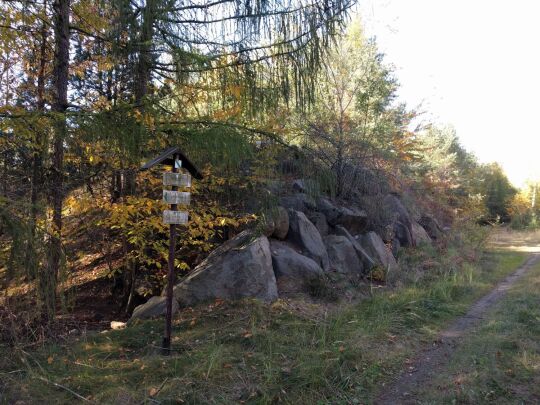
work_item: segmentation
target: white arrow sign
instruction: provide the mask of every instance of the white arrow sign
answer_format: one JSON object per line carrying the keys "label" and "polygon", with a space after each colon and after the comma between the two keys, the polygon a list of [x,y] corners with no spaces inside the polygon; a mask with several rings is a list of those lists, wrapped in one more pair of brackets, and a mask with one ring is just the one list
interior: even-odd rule
{"label": "white arrow sign", "polygon": [[189,174],[166,172],[163,175],[163,184],[166,186],[189,187],[191,187],[191,175]]}
{"label": "white arrow sign", "polygon": [[168,204],[186,205],[190,205],[191,193],[189,192],[181,192],[177,191],[163,190],[163,201]]}
{"label": "white arrow sign", "polygon": [[178,211],[167,210],[163,211],[163,222],[166,224],[177,224],[184,225],[188,223],[188,216],[189,218],[188,212],[184,211]]}

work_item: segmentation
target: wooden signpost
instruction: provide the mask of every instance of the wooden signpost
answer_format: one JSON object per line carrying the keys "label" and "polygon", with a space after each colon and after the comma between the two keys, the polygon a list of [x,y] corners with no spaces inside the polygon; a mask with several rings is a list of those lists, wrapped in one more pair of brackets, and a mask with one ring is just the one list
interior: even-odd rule
{"label": "wooden signpost", "polygon": [[[176,225],[187,225],[189,217],[188,211],[178,211],[178,206],[180,205],[185,207],[189,206],[191,199],[191,193],[183,191],[178,191],[178,188],[191,188],[191,176],[197,179],[202,179],[202,175],[180,150],[176,146],[168,149],[155,159],[146,163],[140,170],[147,170],[159,164],[168,165],[172,165],[172,172],[167,172],[163,173],[163,182],[164,186],[171,186],[171,190],[163,190],[163,200],[170,205],[170,209],[163,212],[163,222],[170,225],[168,267],[166,305],[166,319],[165,330],[162,345],[162,353],[166,355],[170,354],[172,323],[172,313],[173,291],[175,280],[175,271],[174,271],[176,239]],[[184,168],[190,173],[182,173],[178,171]]]}

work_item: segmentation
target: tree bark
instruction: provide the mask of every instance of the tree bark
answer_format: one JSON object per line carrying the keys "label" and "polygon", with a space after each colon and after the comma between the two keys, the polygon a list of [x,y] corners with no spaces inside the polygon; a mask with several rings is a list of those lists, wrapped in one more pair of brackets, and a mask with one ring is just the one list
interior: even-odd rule
{"label": "tree bark", "polygon": [[143,10],[142,16],[143,15],[140,35],[138,47],[139,51],[139,55],[137,67],[135,88],[134,91],[136,104],[141,107],[148,92],[148,88],[151,80],[151,70],[153,62],[152,49],[152,45],[154,29],[154,24],[156,17],[156,0],[147,0],[146,4]]}
{"label": "tree bark", "polygon": [[[148,93],[151,80],[151,71],[153,64],[152,45],[156,15],[157,0],[147,0],[145,6],[142,11],[142,16],[141,29],[137,46],[139,52],[135,75],[136,79],[134,85],[135,107],[142,113],[144,113],[145,107],[145,100]],[[123,192],[126,196],[135,194],[136,190],[136,170],[129,168],[124,171],[124,177]]]}
{"label": "tree bark", "polygon": [[[26,257],[26,266],[27,276],[33,279],[37,274],[37,256],[35,247],[36,237],[37,219],[40,211],[39,206],[42,193],[43,181],[43,161],[44,133],[40,124],[36,128],[36,136],[33,154],[32,165],[31,196],[30,230],[28,251]],[[45,78],[47,39],[47,27],[44,21],[40,33],[39,65],[37,81],[37,94],[36,107],[37,111],[42,112],[45,110]],[[46,1],[43,8],[47,7]]]}
{"label": "tree bark", "polygon": [[[42,185],[42,164],[43,132],[38,126],[36,134],[36,142],[33,159],[33,174],[32,179],[31,202],[32,203],[31,210],[32,232],[33,237],[35,233],[35,227],[38,211],[37,205]],[[43,23],[41,31],[40,46],[40,62],[37,81],[37,98],[36,107],[38,112],[43,112],[45,108],[45,100],[44,96],[45,88],[46,46],[47,48],[47,29],[45,23]]]}
{"label": "tree bark", "polygon": [[56,286],[60,268],[62,253],[61,239],[62,231],[62,210],[64,194],[63,187],[64,142],[66,138],[67,126],[65,114],[68,103],[67,93],[68,89],[70,32],[69,30],[70,0],[55,0],[53,4],[54,16],[55,47],[54,66],[54,100],[52,108],[55,113],[55,128],[53,144],[53,151],[51,173],[51,201],[53,213],[48,268],[49,294],[50,300],[47,304],[49,316],[54,315],[54,309],[56,298]]}

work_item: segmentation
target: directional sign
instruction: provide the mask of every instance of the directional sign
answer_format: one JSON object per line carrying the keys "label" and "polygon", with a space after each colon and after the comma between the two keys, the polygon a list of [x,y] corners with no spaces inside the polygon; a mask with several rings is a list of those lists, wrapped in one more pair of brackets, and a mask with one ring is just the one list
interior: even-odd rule
{"label": "directional sign", "polygon": [[189,192],[181,192],[177,191],[163,190],[163,201],[168,204],[185,205],[190,205],[191,193]]}
{"label": "directional sign", "polygon": [[166,186],[187,187],[191,187],[191,174],[178,173],[166,172],[163,175],[163,184]]}
{"label": "directional sign", "polygon": [[166,224],[177,224],[184,225],[188,223],[188,212],[184,211],[178,211],[167,210],[163,211],[163,222]]}

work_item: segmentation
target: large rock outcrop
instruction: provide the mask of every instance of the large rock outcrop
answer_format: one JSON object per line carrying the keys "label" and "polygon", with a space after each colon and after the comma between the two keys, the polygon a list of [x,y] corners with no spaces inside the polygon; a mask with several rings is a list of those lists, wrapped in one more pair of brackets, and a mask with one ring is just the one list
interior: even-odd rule
{"label": "large rock outcrop", "polygon": [[174,287],[175,298],[182,307],[194,305],[201,302],[210,301],[218,298],[232,300],[250,297],[259,299],[266,302],[272,302],[278,298],[277,286],[272,264],[269,240],[264,236],[255,237],[250,231],[244,231],[216,249],[199,265],[193,271],[187,278]]}
{"label": "large rock outcrop", "polygon": [[369,270],[375,266],[376,262],[370,255],[361,245],[358,240],[355,239],[344,227],[340,226],[336,226],[336,234],[338,235],[345,236],[349,240],[353,247],[358,257],[362,263],[364,270]]}
{"label": "large rock outcrop", "polygon": [[295,250],[289,245],[283,242],[273,240],[269,243],[272,257],[272,262],[277,282],[279,292],[297,292],[304,291],[307,283],[323,274],[322,268],[312,259],[302,255]]}
{"label": "large rock outcrop", "polygon": [[337,226],[340,225],[347,229],[351,234],[355,235],[361,232],[366,228],[367,222],[367,215],[365,211],[357,209],[353,207],[349,208],[336,205],[326,198],[320,198],[317,202],[317,209],[324,214],[329,224],[333,226]]}
{"label": "large rock outcrop", "polygon": [[[162,316],[166,314],[166,296],[154,296],[149,299],[145,304],[140,305],[135,308],[130,319],[130,321],[137,319],[142,319],[151,318],[159,316]],[[173,298],[172,307],[172,313],[178,311],[179,307],[178,302]]]}
{"label": "large rock outcrop", "polygon": [[379,235],[374,232],[369,232],[361,237],[361,244],[363,248],[367,251],[369,255],[375,259],[379,265],[383,266],[387,271],[393,271],[397,269],[397,263],[393,255],[386,247]]}
{"label": "large rock outcrop", "polygon": [[353,275],[361,275],[363,268],[363,266],[352,244],[347,237],[339,235],[327,235],[324,240],[328,253],[330,261],[330,266],[331,270],[344,274]]}
{"label": "large rock outcrop", "polygon": [[326,217],[323,213],[319,212],[310,212],[312,213],[308,213],[308,218],[315,226],[319,232],[322,237],[323,237],[329,234],[329,228],[328,223]]}
{"label": "large rock outcrop", "polygon": [[325,270],[329,269],[329,260],[327,252],[319,231],[317,229],[309,219],[302,212],[294,210],[289,210],[289,230],[287,240],[288,240],[296,244],[301,250],[304,255],[313,259]]}
{"label": "large rock outcrop", "polygon": [[431,244],[432,242],[431,238],[423,227],[415,221],[413,221],[412,224],[412,228],[413,236],[415,240],[417,245],[427,244]]}
{"label": "large rock outcrop", "polygon": [[425,229],[428,234],[433,240],[437,240],[441,238],[444,232],[443,228],[439,224],[437,220],[431,216],[427,215],[423,215],[418,222]]}
{"label": "large rock outcrop", "polygon": [[393,194],[389,194],[384,197],[383,203],[384,209],[388,212],[388,216],[392,221],[390,225],[393,230],[395,237],[400,243],[401,246],[406,247],[410,247],[416,244],[413,233],[412,224],[413,221],[410,214],[399,198]]}
{"label": "large rock outcrop", "polygon": [[279,204],[285,208],[295,210],[295,211],[306,212],[312,211],[316,209],[316,204],[314,199],[310,195],[303,193],[298,193],[289,195],[279,198]]}

